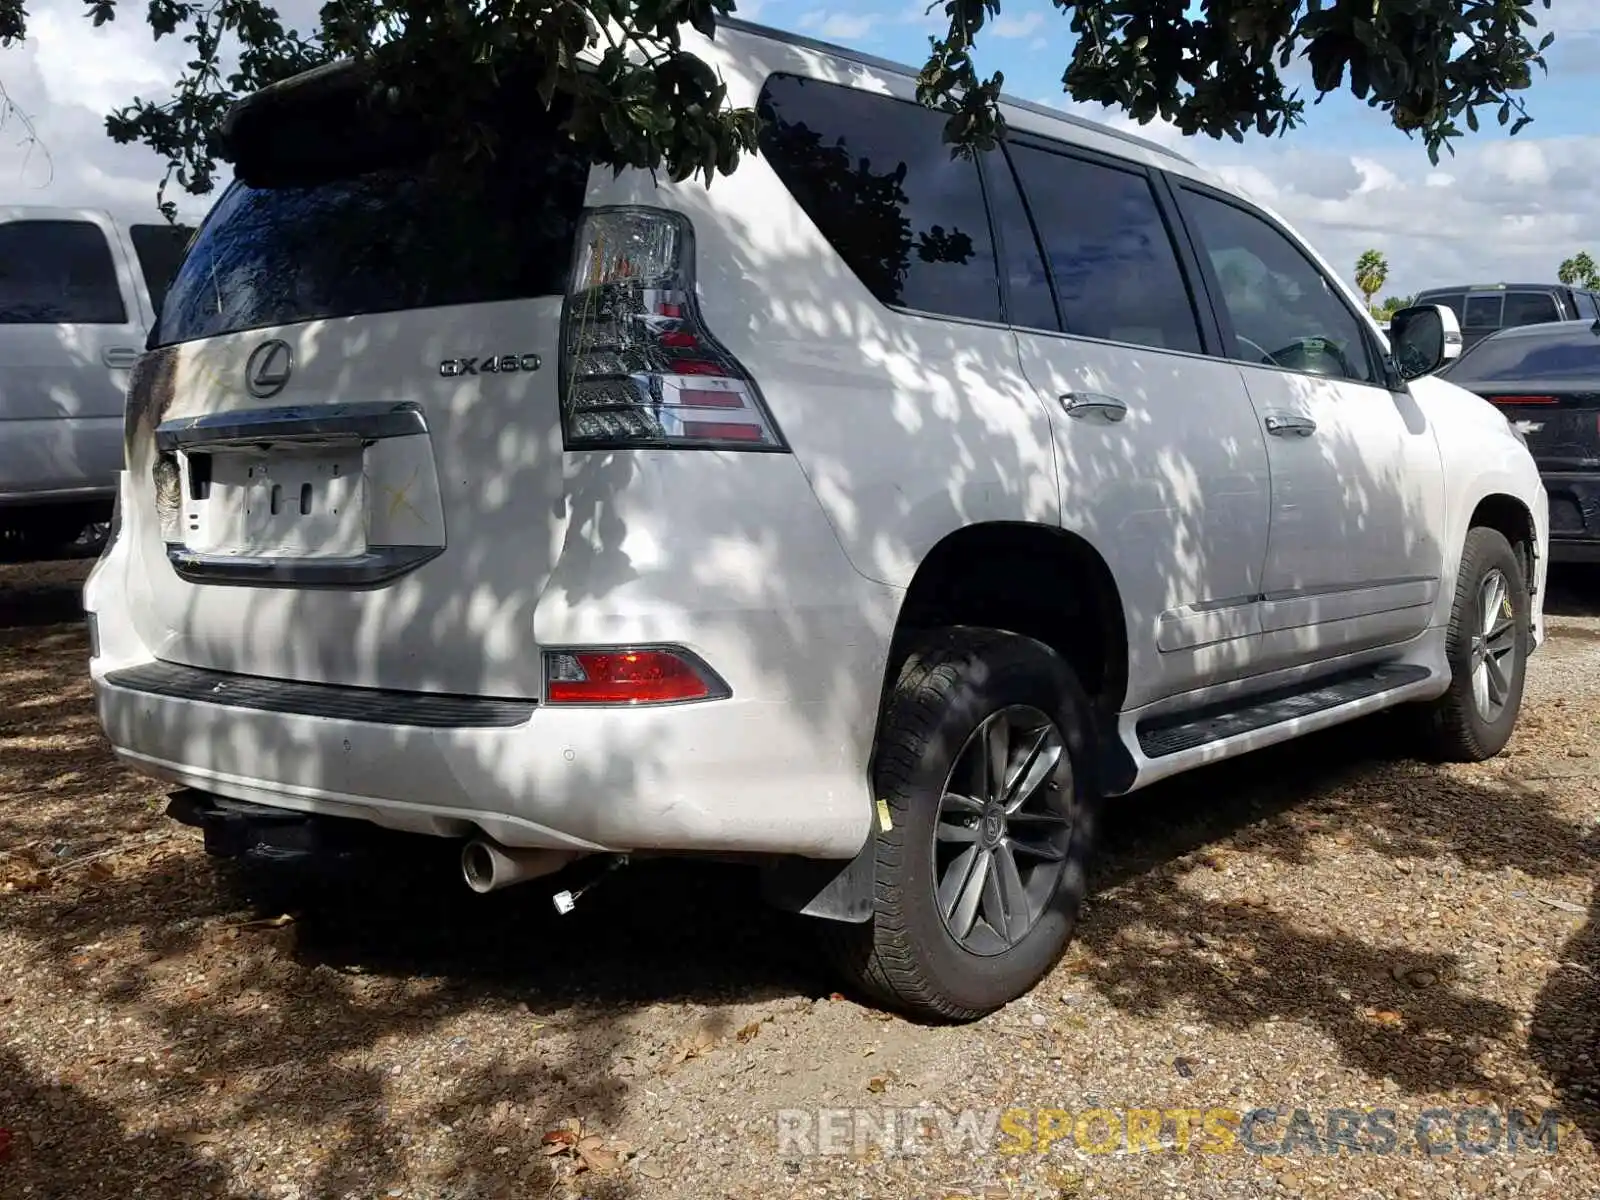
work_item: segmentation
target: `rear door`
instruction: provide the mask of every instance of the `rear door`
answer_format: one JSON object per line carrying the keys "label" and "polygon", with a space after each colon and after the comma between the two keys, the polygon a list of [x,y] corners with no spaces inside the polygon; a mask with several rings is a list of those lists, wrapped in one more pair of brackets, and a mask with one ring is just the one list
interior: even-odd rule
{"label": "rear door", "polygon": [[131,267],[108,219],[99,213],[0,209],[0,497],[55,497],[112,492],[121,462],[123,395],[144,339],[146,323]]}
{"label": "rear door", "polygon": [[531,614],[569,527],[558,403],[559,322],[589,171],[528,96],[506,100],[496,163],[439,172],[421,145],[394,138],[387,156],[350,175],[336,165],[279,185],[271,169],[230,187],[209,213],[174,280],[129,399],[130,528],[142,594],[134,614],[146,642],[166,661],[246,674],[399,689],[495,695],[537,696],[542,679]]}
{"label": "rear door", "polygon": [[[1037,327],[1017,330],[1023,368],[1051,415],[1061,482],[1062,525],[1086,538],[1106,558],[1123,601],[1130,657],[1126,705],[1130,707],[1252,674],[1258,653],[1260,572],[1268,541],[1269,481],[1263,436],[1235,367],[1207,354],[1195,299],[1152,176],[1143,166],[1019,135],[1006,149],[1015,173],[998,154],[989,165],[991,203],[1006,244],[1013,322]],[[1042,264],[1016,193],[1019,182],[1045,253]]]}

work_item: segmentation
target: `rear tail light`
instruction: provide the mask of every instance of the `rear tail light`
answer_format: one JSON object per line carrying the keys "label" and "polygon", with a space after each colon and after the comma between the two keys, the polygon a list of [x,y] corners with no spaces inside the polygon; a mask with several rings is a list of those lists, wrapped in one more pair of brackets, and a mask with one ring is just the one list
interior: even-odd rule
{"label": "rear tail light", "polygon": [[1494,395],[1488,397],[1489,401],[1498,406],[1509,407],[1547,405],[1554,405],[1560,402],[1555,397],[1547,395]]}
{"label": "rear tail light", "polygon": [[561,416],[565,448],[679,447],[782,451],[786,448],[751,376],[715,339],[702,320],[695,298],[693,227],[682,215],[648,207],[589,209],[582,220],[563,318],[561,380]]}
{"label": "rear tail light", "polygon": [[643,649],[553,651],[545,653],[545,698],[548,705],[592,705],[633,706],[667,704],[727,698],[732,692],[704,663],[684,650]]}

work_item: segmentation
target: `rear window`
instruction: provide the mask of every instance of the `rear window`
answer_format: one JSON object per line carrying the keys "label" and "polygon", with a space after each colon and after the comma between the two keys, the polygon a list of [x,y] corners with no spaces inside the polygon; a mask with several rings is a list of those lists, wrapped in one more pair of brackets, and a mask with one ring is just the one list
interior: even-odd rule
{"label": "rear window", "polygon": [[0,324],[89,324],[120,325],[126,323],[127,315],[112,253],[101,228],[92,222],[64,220],[26,220],[0,224]]}
{"label": "rear window", "polygon": [[563,293],[587,182],[589,163],[576,152],[541,105],[506,102],[498,110],[508,114],[493,162],[471,169],[442,169],[425,160],[385,164],[359,174],[298,186],[250,186],[235,180],[206,219],[167,295],[154,342],[169,344],[278,325],[367,314],[485,303]]}
{"label": "rear window", "polygon": [[154,312],[159,313],[170,285],[181,263],[185,247],[194,232],[193,227],[162,224],[135,224],[128,229]]}
{"label": "rear window", "polygon": [[1478,383],[1592,379],[1600,391],[1600,337],[1583,327],[1575,334],[1553,338],[1525,335],[1487,338],[1468,351],[1446,372],[1450,381],[1469,388]]}
{"label": "rear window", "polygon": [[1464,328],[1483,329],[1495,329],[1500,328],[1503,296],[1499,293],[1471,295],[1466,296],[1465,315],[1462,323]]}
{"label": "rear window", "polygon": [[1502,324],[1507,327],[1521,326],[1556,321],[1560,316],[1554,297],[1548,292],[1508,292],[1505,298]]}
{"label": "rear window", "polygon": [[1456,317],[1458,325],[1465,326],[1465,314],[1464,310],[1465,292],[1455,292],[1453,293],[1420,293],[1413,302],[1418,305],[1444,306],[1450,309]]}
{"label": "rear window", "polygon": [[951,316],[999,322],[1002,316],[997,266],[977,160],[957,157],[942,139],[946,116],[917,104],[834,84],[775,74],[764,87],[757,104],[763,123],[759,147],[781,180],[847,265],[883,304]]}

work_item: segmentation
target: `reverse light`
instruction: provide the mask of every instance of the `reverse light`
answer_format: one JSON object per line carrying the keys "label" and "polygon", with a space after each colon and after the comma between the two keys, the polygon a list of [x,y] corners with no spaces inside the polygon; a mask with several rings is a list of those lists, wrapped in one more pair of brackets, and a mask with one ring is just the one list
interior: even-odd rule
{"label": "reverse light", "polygon": [[707,666],[685,650],[645,649],[550,651],[545,654],[546,703],[550,705],[589,705],[634,706],[669,704],[725,698],[732,693]]}
{"label": "reverse light", "polygon": [[589,209],[580,227],[563,320],[561,378],[561,420],[566,449],[670,447],[782,451],[785,446],[750,374],[710,333],[696,306],[693,229],[682,215],[644,206]]}

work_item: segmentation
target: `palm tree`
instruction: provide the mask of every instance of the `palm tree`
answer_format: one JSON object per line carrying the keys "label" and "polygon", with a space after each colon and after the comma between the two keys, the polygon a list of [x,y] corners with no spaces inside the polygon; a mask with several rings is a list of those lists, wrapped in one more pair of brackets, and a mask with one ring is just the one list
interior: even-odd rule
{"label": "palm tree", "polygon": [[1382,253],[1375,249],[1370,249],[1360,254],[1355,267],[1355,280],[1364,297],[1370,312],[1373,297],[1381,290],[1388,278],[1388,264]]}
{"label": "palm tree", "polygon": [[1558,270],[1558,278],[1561,283],[1570,286],[1590,288],[1600,287],[1600,273],[1593,259],[1587,251],[1580,251],[1575,255],[1563,261]]}

